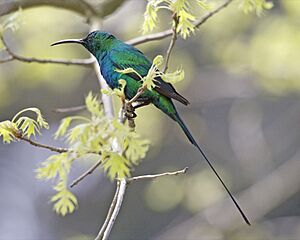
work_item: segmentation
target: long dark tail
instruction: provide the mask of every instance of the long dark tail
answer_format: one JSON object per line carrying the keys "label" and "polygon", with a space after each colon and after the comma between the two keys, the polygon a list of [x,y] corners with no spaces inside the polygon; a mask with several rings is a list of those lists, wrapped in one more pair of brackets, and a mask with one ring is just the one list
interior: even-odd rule
{"label": "long dark tail", "polygon": [[205,153],[198,144],[193,137],[191,133],[183,121],[180,117],[178,113],[177,112],[173,120],[176,120],[182,129],[189,140],[200,152],[212,170],[223,186],[229,195],[232,200],[239,211],[245,222],[249,225],[251,225],[250,222],[233,196],[222,179],[213,166],[208,158]]}

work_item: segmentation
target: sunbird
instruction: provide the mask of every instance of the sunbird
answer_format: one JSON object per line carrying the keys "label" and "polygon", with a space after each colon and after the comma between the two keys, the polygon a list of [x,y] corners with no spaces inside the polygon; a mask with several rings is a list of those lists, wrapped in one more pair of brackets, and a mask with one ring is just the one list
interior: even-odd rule
{"label": "sunbird", "polygon": [[[131,45],[125,43],[108,32],[100,31],[93,31],[84,38],[82,39],[68,39],[55,42],[50,46],[69,43],[75,43],[84,46],[96,59],[99,65],[101,73],[106,82],[111,89],[119,88],[120,86],[119,80],[123,78],[126,82],[124,90],[126,99],[131,100],[142,86],[141,76],[143,77],[147,75],[152,63],[141,51]],[[154,81],[156,86],[150,90],[146,88],[143,94],[136,101],[140,104],[136,107],[147,105],[151,103],[178,123],[188,139],[199,151],[223,186],[239,211],[245,222],[250,226],[250,222],[233,196],[222,179],[213,166],[205,153],[194,138],[184,122],[179,115],[172,100],[175,100],[185,105],[189,105],[189,101],[177,92],[171,84],[166,82],[160,77],[156,77]],[[140,76],[133,72],[125,74],[117,70],[127,69],[128,68],[133,68]]]}

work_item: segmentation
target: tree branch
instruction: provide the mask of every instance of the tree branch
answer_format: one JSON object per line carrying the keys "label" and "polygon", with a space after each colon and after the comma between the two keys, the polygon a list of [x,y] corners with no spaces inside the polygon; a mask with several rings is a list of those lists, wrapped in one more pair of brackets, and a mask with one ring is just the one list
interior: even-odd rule
{"label": "tree branch", "polygon": [[3,37],[4,36],[0,36],[0,40],[2,41],[4,46],[4,50],[8,53],[9,56],[5,59],[0,60],[0,63],[9,62],[15,60],[16,60],[27,63],[33,63],[50,64],[48,63],[54,64],[73,65],[77,65],[89,67],[92,67],[95,60],[93,58],[85,59],[72,59],[68,60],[60,59],[43,59],[31,57],[27,57],[21,56],[13,52],[9,47]]}
{"label": "tree branch", "polygon": [[119,192],[120,186],[118,183],[117,185],[114,197],[111,204],[104,223],[101,228],[96,238],[94,239],[96,240],[100,240],[102,237],[110,219],[116,204]]}
{"label": "tree branch", "polygon": [[146,180],[151,179],[151,180],[159,177],[170,176],[174,176],[187,173],[188,167],[185,167],[184,169],[172,172],[166,172],[158,174],[152,174],[139,176],[128,178],[126,180],[128,184],[134,181],[141,180]]}
{"label": "tree branch", "polygon": [[95,169],[102,163],[102,159],[101,158],[93,165],[85,172],[76,179],[70,184],[70,188],[74,187],[76,185],[86,177],[94,172]]}
{"label": "tree branch", "polygon": [[58,108],[53,110],[53,112],[60,113],[66,113],[75,112],[79,111],[84,110],[87,108],[86,105],[81,105],[79,106],[70,107],[64,108]]}
{"label": "tree branch", "polygon": [[68,152],[72,152],[72,150],[71,149],[55,147],[44,144],[42,144],[27,138],[23,136],[18,136],[20,135],[14,137],[18,138],[16,139],[22,140],[29,143],[30,144],[36,147],[47,149],[51,151],[61,153]]}
{"label": "tree branch", "polygon": [[[172,29],[169,29],[164,31],[156,33],[143,36],[132,39],[127,41],[126,43],[129,44],[133,45],[137,45],[145,43],[152,41],[162,40],[163,39],[172,36],[173,32]],[[201,18],[199,20],[195,21],[194,26],[196,28],[198,28],[210,18],[220,11],[228,6],[234,0],[226,0],[226,1],[212,11],[206,14]]]}
{"label": "tree branch", "polygon": [[107,224],[107,225],[103,234],[102,240],[107,240],[114,224],[119,212],[122,205],[127,185],[126,179],[120,179],[122,180],[118,180],[119,189],[117,195],[116,203],[113,211],[112,212]]}
{"label": "tree branch", "polygon": [[128,184],[129,184],[134,181],[143,180],[148,180],[148,179],[152,180],[159,177],[170,176],[175,176],[186,173],[188,169],[186,166],[184,169],[172,172],[167,172],[159,174],[145,175],[128,178],[118,179],[117,182],[117,186],[115,194],[113,200],[111,204],[105,221],[95,240],[107,240],[110,233],[116,219],[121,208],[122,204]]}
{"label": "tree branch", "polygon": [[169,45],[166,56],[166,60],[165,65],[163,71],[163,73],[167,73],[166,72],[168,68],[169,61],[172,50],[174,48],[176,40],[177,40],[177,29],[179,21],[179,19],[178,17],[174,12],[173,17],[174,27],[172,29],[172,38]]}

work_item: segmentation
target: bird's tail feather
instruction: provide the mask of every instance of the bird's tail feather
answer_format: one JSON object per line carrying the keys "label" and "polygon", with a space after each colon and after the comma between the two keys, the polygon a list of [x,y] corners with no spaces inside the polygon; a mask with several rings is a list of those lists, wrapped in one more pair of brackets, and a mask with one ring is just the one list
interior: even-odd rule
{"label": "bird's tail feather", "polygon": [[239,211],[245,222],[249,225],[251,225],[250,222],[235,199],[220,176],[215,169],[208,158],[206,154],[198,144],[193,137],[191,133],[183,121],[180,117],[178,113],[176,113],[174,117],[177,122],[180,126],[191,143],[199,150],[201,154],[208,164],[227,192],[232,200]]}

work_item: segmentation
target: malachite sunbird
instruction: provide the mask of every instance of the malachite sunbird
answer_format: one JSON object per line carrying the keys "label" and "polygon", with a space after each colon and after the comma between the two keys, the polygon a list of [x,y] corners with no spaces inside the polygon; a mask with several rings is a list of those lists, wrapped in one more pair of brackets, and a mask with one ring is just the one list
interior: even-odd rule
{"label": "malachite sunbird", "polygon": [[[83,46],[95,57],[99,64],[101,73],[111,90],[120,87],[119,79],[123,79],[127,82],[124,90],[126,99],[130,99],[133,98],[142,85],[141,78],[134,73],[124,74],[116,70],[132,68],[140,74],[141,77],[146,76],[152,64],[144,54],[134,47],[123,42],[108,32],[98,31],[93,31],[84,38],[82,39],[68,39],[59,41],[52,44],[51,46],[68,43],[76,43]],[[176,100],[185,105],[189,104],[188,100],[179,94],[171,84],[164,81],[159,76],[155,80],[156,86],[150,90],[146,89],[144,93],[136,100],[143,105],[152,103],[158,108],[178,123],[191,143],[198,149],[206,161],[229,195],[245,221],[249,226],[250,223],[243,211],[209,160],[205,153],[196,141],[179,115],[172,100]]]}

